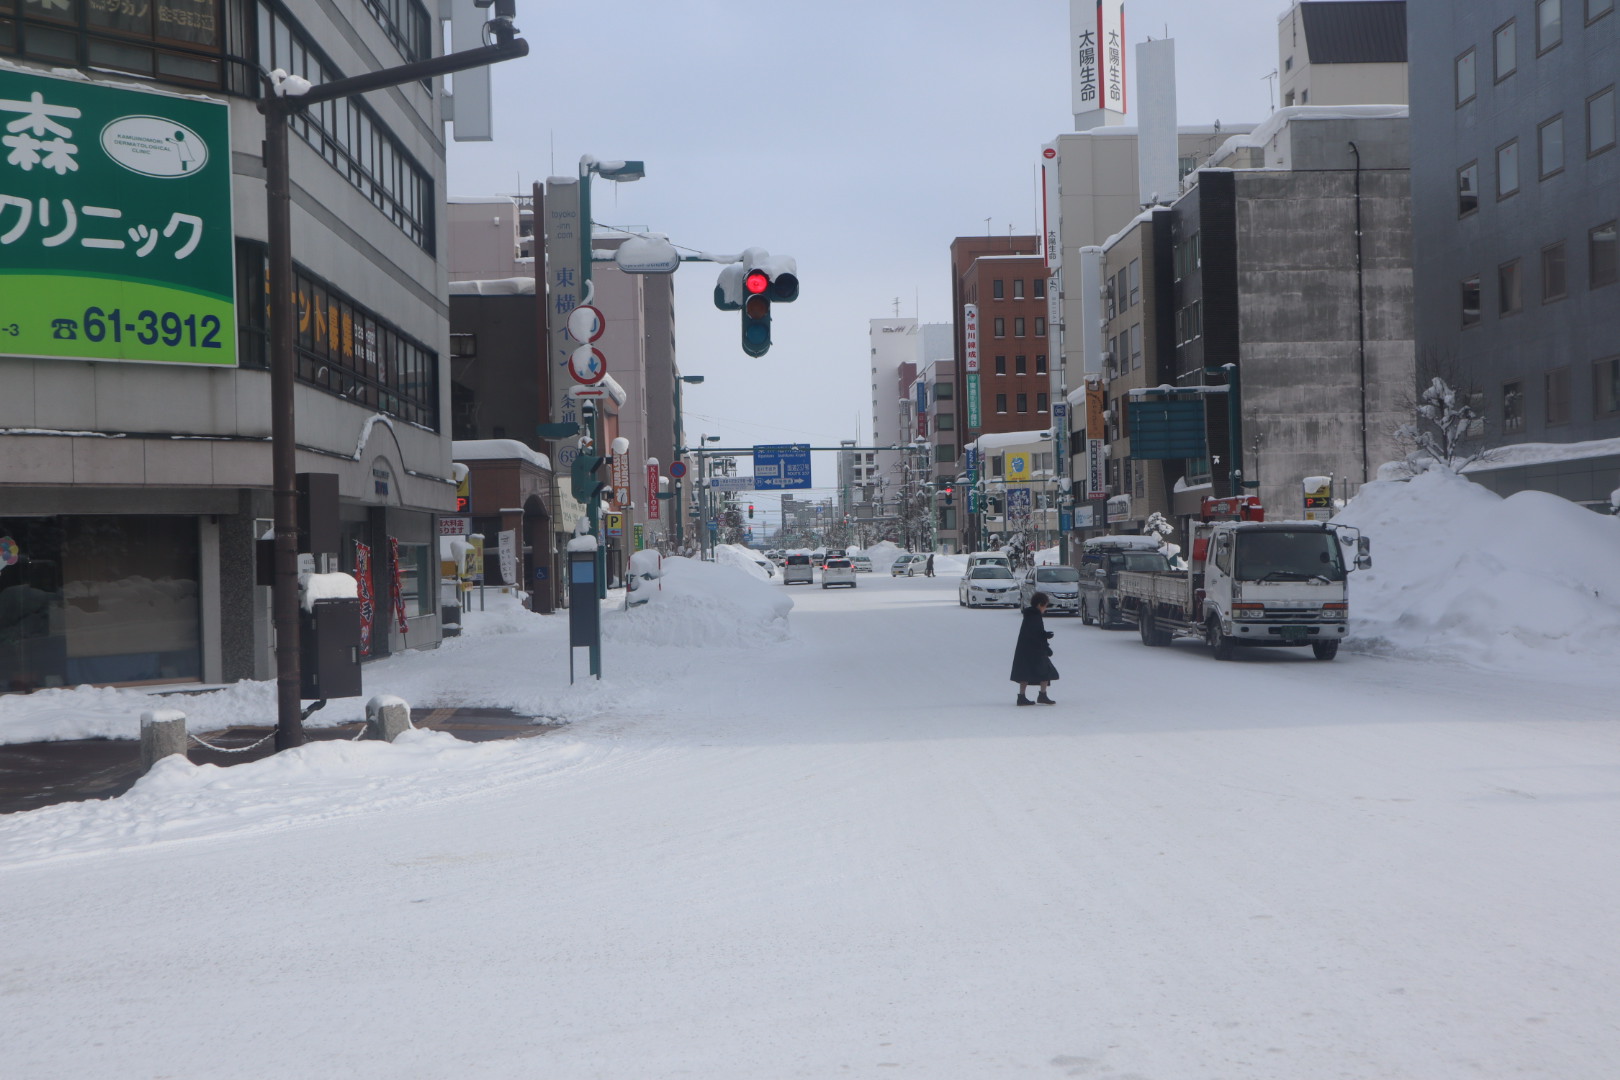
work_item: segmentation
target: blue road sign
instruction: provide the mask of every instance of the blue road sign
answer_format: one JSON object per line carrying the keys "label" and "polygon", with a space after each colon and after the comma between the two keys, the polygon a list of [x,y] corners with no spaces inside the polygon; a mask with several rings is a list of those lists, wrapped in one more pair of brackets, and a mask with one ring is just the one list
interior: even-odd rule
{"label": "blue road sign", "polygon": [[811,487],[811,459],[809,445],[794,444],[790,445],[767,445],[755,446],[753,452],[753,475],[755,482],[753,486],[756,490],[774,490],[807,489]]}

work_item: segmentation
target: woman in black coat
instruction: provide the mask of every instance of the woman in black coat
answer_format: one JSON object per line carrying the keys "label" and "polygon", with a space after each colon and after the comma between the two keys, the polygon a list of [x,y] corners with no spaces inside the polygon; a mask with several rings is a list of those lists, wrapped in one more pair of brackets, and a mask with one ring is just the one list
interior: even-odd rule
{"label": "woman in black coat", "polygon": [[[1037,703],[1048,705],[1056,704],[1047,694],[1048,683],[1060,677],[1050,659],[1052,652],[1049,642],[1053,635],[1044,628],[1044,613],[1050,600],[1044,592],[1036,591],[1032,596],[1031,605],[1023,610],[1023,618],[1017,642],[1010,677],[1020,685],[1016,703],[1020,707]],[[1031,702],[1026,696],[1027,685],[1038,682],[1040,691],[1035,702]]]}

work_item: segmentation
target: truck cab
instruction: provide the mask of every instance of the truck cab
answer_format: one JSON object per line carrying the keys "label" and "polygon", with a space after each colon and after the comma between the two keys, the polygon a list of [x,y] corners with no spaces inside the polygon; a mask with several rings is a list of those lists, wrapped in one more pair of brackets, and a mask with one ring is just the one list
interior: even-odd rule
{"label": "truck cab", "polygon": [[1154,537],[1130,535],[1099,536],[1085,541],[1080,551],[1079,570],[1080,614],[1085,625],[1101,624],[1104,628],[1120,625],[1117,589],[1119,573],[1124,570],[1156,572],[1171,569],[1167,558],[1160,549],[1160,541]]}

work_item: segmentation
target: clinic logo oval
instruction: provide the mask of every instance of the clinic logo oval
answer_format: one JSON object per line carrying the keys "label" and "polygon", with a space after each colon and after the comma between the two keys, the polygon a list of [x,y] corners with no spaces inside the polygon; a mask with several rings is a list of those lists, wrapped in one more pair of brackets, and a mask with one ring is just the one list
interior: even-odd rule
{"label": "clinic logo oval", "polygon": [[156,178],[181,178],[199,173],[207,163],[209,155],[205,141],[192,130],[169,119],[146,115],[124,116],[109,123],[101,133],[102,148],[114,162],[135,173]]}

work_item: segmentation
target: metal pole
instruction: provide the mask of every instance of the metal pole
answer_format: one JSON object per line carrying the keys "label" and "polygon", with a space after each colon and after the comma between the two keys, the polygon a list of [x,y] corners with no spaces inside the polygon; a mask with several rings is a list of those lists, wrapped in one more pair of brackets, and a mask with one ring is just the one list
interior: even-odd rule
{"label": "metal pole", "polygon": [[264,117],[269,294],[269,351],[271,402],[273,515],[274,519],[274,579],[272,609],[277,677],[277,751],[304,744],[299,661],[299,602],[297,572],[297,531],[294,338],[295,307],[290,218],[289,109],[270,91],[259,104]]}

